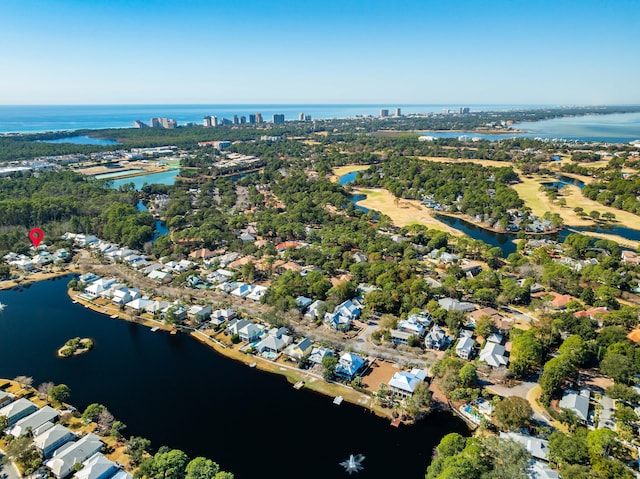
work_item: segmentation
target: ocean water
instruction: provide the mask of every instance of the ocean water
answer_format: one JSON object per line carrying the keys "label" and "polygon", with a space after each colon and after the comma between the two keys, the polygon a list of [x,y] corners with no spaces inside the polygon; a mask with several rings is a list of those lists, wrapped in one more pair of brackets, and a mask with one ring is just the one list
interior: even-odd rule
{"label": "ocean water", "polygon": [[30,105],[24,106],[0,105],[0,133],[19,133],[86,129],[125,128],[132,127],[134,119],[148,122],[151,117],[166,117],[175,119],[178,123],[193,122],[201,124],[204,116],[213,115],[218,117],[232,119],[233,115],[246,116],[260,112],[265,121],[270,121],[273,114],[284,114],[286,120],[297,120],[300,113],[311,115],[312,119],[345,118],[361,115],[379,115],[381,109],[388,109],[390,114],[394,114],[395,108],[401,108],[403,114],[441,112],[444,108],[453,109],[460,107],[469,107],[472,111],[503,110],[542,107],[547,105],[511,105],[433,104],[429,105],[387,104],[251,104],[218,104],[216,105],[52,105],[44,106]]}

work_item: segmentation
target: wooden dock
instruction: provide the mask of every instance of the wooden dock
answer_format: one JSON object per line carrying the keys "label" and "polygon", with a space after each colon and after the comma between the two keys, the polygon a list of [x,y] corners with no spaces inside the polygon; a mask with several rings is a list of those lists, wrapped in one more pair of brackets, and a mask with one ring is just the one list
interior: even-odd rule
{"label": "wooden dock", "polygon": [[159,330],[159,327],[157,326],[152,328],[151,327],[151,332],[155,332]]}
{"label": "wooden dock", "polygon": [[253,362],[249,364],[249,367],[254,368],[258,365],[257,364],[256,362]]}
{"label": "wooden dock", "polygon": [[293,385],[294,389],[299,390],[303,387],[304,387],[304,383],[303,381],[299,381]]}
{"label": "wooden dock", "polygon": [[401,418],[400,417],[393,419],[391,422],[391,426],[398,428],[402,422]]}
{"label": "wooden dock", "polygon": [[334,398],[333,403],[333,404],[338,405],[339,405],[343,402],[344,398],[342,396],[338,396]]}
{"label": "wooden dock", "polygon": [[118,319],[119,317],[119,315],[118,314],[114,314],[109,317],[112,319]]}

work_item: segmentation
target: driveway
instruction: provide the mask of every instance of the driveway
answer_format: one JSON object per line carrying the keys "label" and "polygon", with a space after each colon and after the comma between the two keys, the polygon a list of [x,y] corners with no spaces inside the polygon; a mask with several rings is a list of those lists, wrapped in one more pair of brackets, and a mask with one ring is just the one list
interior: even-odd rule
{"label": "driveway", "polygon": [[502,385],[485,382],[484,387],[491,392],[502,397],[508,397],[515,396],[523,398],[530,402],[534,413],[532,418],[537,421],[551,425],[551,419],[544,411],[531,401],[530,396],[531,391],[538,385],[538,380],[539,376],[535,375],[528,380],[511,387]]}
{"label": "driveway", "polygon": [[600,412],[599,419],[598,428],[608,428],[615,431],[615,424],[612,416],[615,410],[614,405],[614,401],[609,397],[603,394],[601,397],[600,402],[602,409]]}

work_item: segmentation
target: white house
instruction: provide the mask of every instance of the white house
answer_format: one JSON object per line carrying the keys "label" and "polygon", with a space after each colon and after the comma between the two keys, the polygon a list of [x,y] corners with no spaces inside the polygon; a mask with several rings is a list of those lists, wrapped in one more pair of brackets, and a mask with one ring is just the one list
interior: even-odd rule
{"label": "white house", "polygon": [[194,321],[201,322],[208,320],[211,314],[212,310],[212,305],[194,305],[187,311],[187,316],[190,320]]}
{"label": "white house", "polygon": [[85,288],[84,293],[88,296],[92,298],[96,298],[105,291],[109,289],[112,285],[116,283],[116,278],[103,279],[105,278],[101,278],[94,281],[88,286]]}
{"label": "white house", "polygon": [[473,353],[474,347],[474,341],[471,337],[467,336],[461,336],[458,341],[456,348],[456,355],[463,359],[470,359]]}
{"label": "white house", "polygon": [[306,317],[314,319],[317,319],[319,315],[319,309],[323,304],[324,306],[325,302],[320,300],[316,300],[308,307],[304,317]]}
{"label": "white house", "polygon": [[333,351],[327,348],[321,347],[313,347],[310,354],[309,359],[310,362],[317,365],[321,365],[324,357],[333,355]]}
{"label": "white house", "polygon": [[36,411],[38,409],[36,405],[27,399],[23,398],[19,398],[13,402],[1,408],[0,409],[0,416],[5,416],[8,420],[8,425],[12,426],[20,420]]}
{"label": "white house", "polygon": [[404,371],[395,372],[389,383],[390,390],[399,395],[408,397],[412,396],[416,388],[426,377],[425,370],[414,368],[410,372]]}
{"label": "white house", "polygon": [[449,343],[449,339],[446,335],[445,331],[441,327],[436,324],[431,329],[425,338],[425,348],[430,349],[439,350],[444,348]]}
{"label": "white house", "polygon": [[581,389],[579,393],[573,390],[566,390],[564,393],[562,398],[559,403],[559,409],[567,409],[573,411],[577,416],[579,420],[586,423],[588,421],[589,405],[591,391],[587,389]]}
{"label": "white house", "polygon": [[50,406],[46,405],[40,409],[16,422],[14,426],[9,431],[12,436],[19,437],[25,434],[29,431],[34,431],[46,423],[52,423],[55,419],[59,417],[59,412]]}
{"label": "white house", "polygon": [[48,459],[54,451],[66,443],[76,438],[72,431],[61,425],[57,424],[35,436],[33,440],[34,444],[42,453],[44,458]]}
{"label": "white house", "polygon": [[146,307],[154,303],[153,301],[146,299],[138,298],[133,300],[126,303],[124,306],[137,314],[141,312],[142,310],[146,310]]}
{"label": "white house", "polygon": [[246,284],[242,283],[238,283],[240,284],[234,289],[230,292],[231,295],[243,298],[247,297],[253,290],[253,286]]}
{"label": "white house", "polygon": [[440,307],[448,311],[453,311],[451,310],[459,311],[464,313],[473,311],[476,309],[474,304],[467,302],[463,302],[450,298],[443,298],[438,300]]}
{"label": "white house", "polygon": [[53,457],[44,463],[49,468],[56,478],[62,479],[69,475],[73,471],[75,463],[81,463],[96,453],[99,452],[103,445],[97,435],[90,433],[75,442],[66,444],[54,452]]}
{"label": "white house", "polygon": [[241,340],[247,342],[252,342],[257,340],[261,336],[264,331],[264,327],[254,323],[250,322],[247,324],[240,329],[239,328],[238,334]]}
{"label": "white house", "polygon": [[523,445],[531,455],[533,458],[548,461],[549,448],[547,440],[523,434],[512,432],[500,432],[500,438],[505,439],[510,439]]}
{"label": "white house", "polygon": [[107,479],[114,475],[118,470],[116,464],[108,459],[102,453],[96,453],[82,463],[84,467],[82,469],[75,473],[74,477],[78,479]]}
{"label": "white house", "polygon": [[479,357],[480,360],[486,362],[489,366],[497,368],[498,367],[505,366],[508,364],[508,360],[505,355],[506,350],[502,345],[492,342],[487,341],[484,347],[481,351]]}
{"label": "white house", "polygon": [[246,298],[254,301],[261,301],[261,298],[265,295],[268,288],[264,286],[258,285],[254,285],[251,292],[246,296]]}

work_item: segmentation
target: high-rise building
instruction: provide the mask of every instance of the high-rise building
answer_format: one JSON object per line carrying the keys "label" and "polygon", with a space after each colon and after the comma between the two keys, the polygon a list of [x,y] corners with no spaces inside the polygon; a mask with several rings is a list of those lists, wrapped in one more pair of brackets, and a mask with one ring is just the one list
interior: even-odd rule
{"label": "high-rise building", "polygon": [[299,121],[305,121],[305,115],[302,111],[299,115]]}
{"label": "high-rise building", "polygon": [[249,117],[249,123],[251,124],[255,124],[256,122],[256,115],[254,114],[250,114]]}
{"label": "high-rise building", "polygon": [[150,127],[155,128],[159,128],[161,127],[161,123],[160,118],[151,118],[149,123]]}
{"label": "high-rise building", "polygon": [[134,120],[134,128],[147,128],[148,126],[147,124],[139,120]]}
{"label": "high-rise building", "polygon": [[263,123],[263,118],[261,113],[256,113],[256,123],[260,124]]}
{"label": "high-rise building", "polygon": [[239,118],[237,114],[234,114],[233,117],[233,124],[239,124]]}
{"label": "high-rise building", "polygon": [[203,120],[203,126],[206,128],[212,127],[212,117],[210,116],[205,116]]}
{"label": "high-rise building", "polygon": [[311,121],[312,119],[311,115],[305,115],[305,121]]}
{"label": "high-rise building", "polygon": [[401,112],[401,108],[396,108],[395,111],[395,116],[398,117],[402,116]]}
{"label": "high-rise building", "polygon": [[273,123],[276,124],[284,124],[285,120],[285,118],[284,114],[273,114]]}
{"label": "high-rise building", "polygon": [[219,123],[218,122],[218,118],[216,116],[212,116],[211,119],[212,125],[213,127],[217,127]]}
{"label": "high-rise building", "polygon": [[240,116],[240,124],[245,124],[246,122],[246,116]]}
{"label": "high-rise building", "polygon": [[388,117],[389,115],[389,110],[387,109],[381,109],[380,112],[380,117]]}

